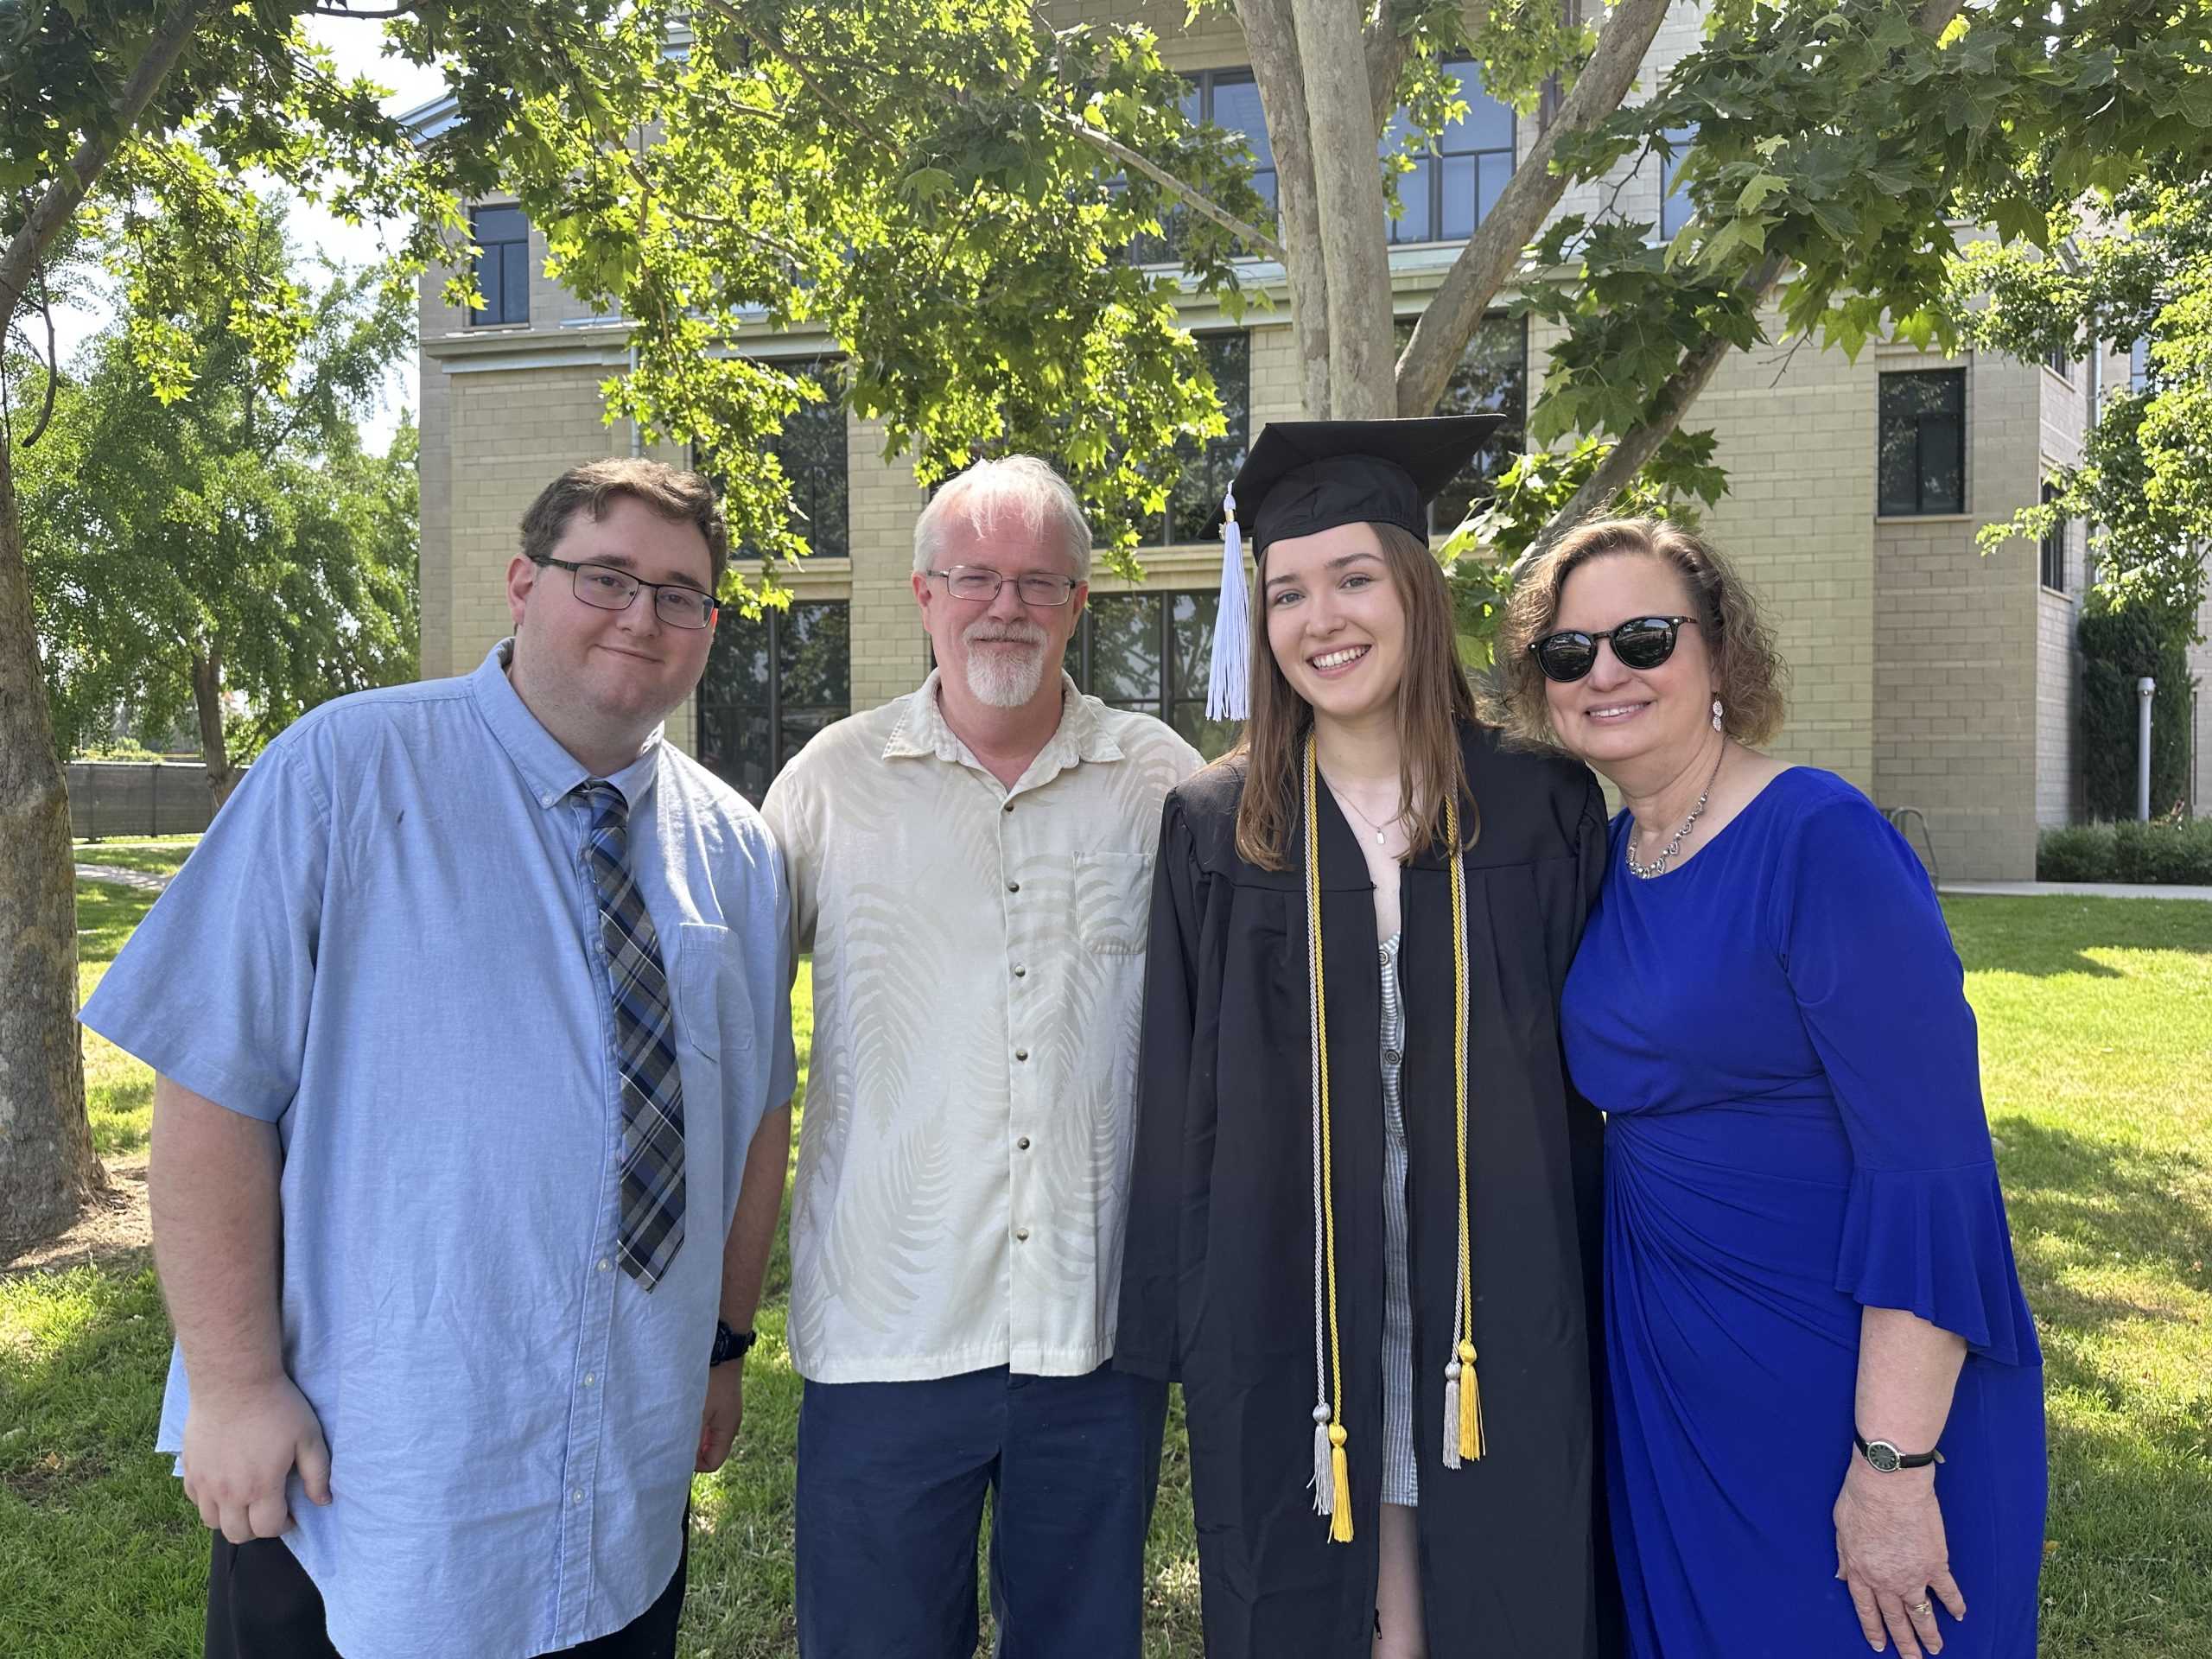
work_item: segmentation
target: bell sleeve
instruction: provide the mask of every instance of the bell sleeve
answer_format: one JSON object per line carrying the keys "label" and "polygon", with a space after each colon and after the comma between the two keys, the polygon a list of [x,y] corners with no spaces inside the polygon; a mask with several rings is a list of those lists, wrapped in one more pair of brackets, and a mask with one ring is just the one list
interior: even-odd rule
{"label": "bell sleeve", "polygon": [[1135,1108],[1136,1130],[1126,1215],[1115,1359],[1116,1368],[1160,1380],[1180,1381],[1186,1334],[1182,1316],[1183,1287],[1202,1274],[1216,1108],[1211,1047],[1202,1061],[1197,1032],[1201,869],[1182,803],[1171,792],[1164,807],[1151,906]]}
{"label": "bell sleeve", "polygon": [[1816,805],[1800,823],[1777,874],[1775,923],[1783,961],[1809,1037],[1828,1077],[1853,1157],[1834,1287],[1864,1306],[1902,1308],[1963,1338],[1972,1351],[2010,1365],[2040,1360],[2031,1319],[2021,1294],[1980,1094],[1974,1017],[1963,993],[1963,973],[1934,892],[1915,855],[1869,801],[1854,794]]}

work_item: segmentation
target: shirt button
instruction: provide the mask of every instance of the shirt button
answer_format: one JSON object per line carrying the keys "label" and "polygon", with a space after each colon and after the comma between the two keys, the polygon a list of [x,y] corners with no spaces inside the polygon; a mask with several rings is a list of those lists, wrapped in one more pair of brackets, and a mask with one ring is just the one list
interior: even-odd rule
{"label": "shirt button", "polygon": [[1031,1144],[1031,1139],[1026,1135],[1019,1138],[1016,1144],[1018,1149],[1025,1151],[1029,1150]]}
{"label": "shirt button", "polygon": [[1026,1062],[1028,1057],[1028,1051],[1025,1048],[1018,1048],[1014,1052],[1014,1057],[1017,1062]]}
{"label": "shirt button", "polygon": [[1026,1227],[1016,1228],[1015,1236],[1017,1242],[1027,1242],[1030,1236],[1030,1230]]}
{"label": "shirt button", "polygon": [[581,1505],[584,1500],[584,1493],[582,1489],[575,1489],[570,1495],[572,1503]]}
{"label": "shirt button", "polygon": [[1010,893],[1018,893],[1020,889],[1019,881],[1009,881],[1007,885],[1007,891]]}
{"label": "shirt button", "polygon": [[1027,969],[1026,965],[1017,964],[1013,969],[1014,976],[1018,979],[1026,977]]}
{"label": "shirt button", "polygon": [[596,1263],[597,1271],[606,1272],[611,1269],[611,1260],[602,1257]]}
{"label": "shirt button", "polygon": [[587,1389],[595,1385],[595,1373],[587,1373],[582,1380],[583,1384]]}
{"label": "shirt button", "polygon": [[1395,1065],[1401,1062],[1402,1057],[1401,1052],[1395,1048],[1384,1048],[1383,1058],[1386,1063]]}
{"label": "shirt button", "polygon": [[1014,803],[1010,799],[1004,804],[1002,810],[1006,814],[1011,814],[1014,809]]}

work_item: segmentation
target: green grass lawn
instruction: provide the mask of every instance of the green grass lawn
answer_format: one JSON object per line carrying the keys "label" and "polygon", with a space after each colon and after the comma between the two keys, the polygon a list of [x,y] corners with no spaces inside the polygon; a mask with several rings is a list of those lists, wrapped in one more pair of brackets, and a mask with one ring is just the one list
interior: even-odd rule
{"label": "green grass lawn", "polygon": [[[1960,897],[1947,903],[1980,1022],[1985,1082],[2023,1271],[2042,1331],[2049,1370],[2052,1500],[2044,1592],[2044,1655],[2196,1659],[2212,1652],[2212,906],[2178,901]],[[206,1537],[151,1444],[168,1339],[159,1300],[143,1257],[0,1280],[0,1592],[8,1652],[29,1659],[92,1659],[196,1654]],[[792,1655],[791,1515],[798,1384],[781,1341],[789,1264],[779,1243],[748,1374],[746,1426],[731,1464],[698,1484],[683,1654],[724,1659]],[[1187,1477],[1179,1417],[1172,1421],[1150,1567],[1148,1655],[1159,1659],[1200,1651]],[[143,1069],[87,1033],[95,1135],[108,1157],[143,1156],[149,1085]],[[151,897],[118,886],[79,883],[83,987],[88,991]],[[802,1057],[811,1033],[810,995],[803,978],[797,1010]],[[179,847],[135,849],[156,870],[181,861]],[[79,852],[88,861],[125,862],[103,842]]]}

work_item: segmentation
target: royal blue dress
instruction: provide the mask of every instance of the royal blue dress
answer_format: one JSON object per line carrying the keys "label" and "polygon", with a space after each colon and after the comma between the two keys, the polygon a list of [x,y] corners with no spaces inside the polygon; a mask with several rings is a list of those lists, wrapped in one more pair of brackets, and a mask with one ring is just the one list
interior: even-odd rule
{"label": "royal blue dress", "polygon": [[1861,1306],[1907,1308],[1967,1341],[1936,1478],[1953,1569],[1968,1607],[1961,1624],[1936,1605],[1945,1659],[2024,1659],[2034,1653],[2046,1489],[2040,1351],[2018,1279],[1980,1097],[1974,1022],[1942,912],[1916,856],[1866,798],[1833,773],[1800,767],[1780,774],[1685,866],[1648,881],[1625,869],[1625,812],[1612,823],[1607,875],[1564,992],[1563,1037],[1576,1089],[1608,1114],[1605,1234],[1607,1490],[1632,1659],[1866,1659],[1869,1652],[1837,1567],[1832,1509],[1850,1458]]}

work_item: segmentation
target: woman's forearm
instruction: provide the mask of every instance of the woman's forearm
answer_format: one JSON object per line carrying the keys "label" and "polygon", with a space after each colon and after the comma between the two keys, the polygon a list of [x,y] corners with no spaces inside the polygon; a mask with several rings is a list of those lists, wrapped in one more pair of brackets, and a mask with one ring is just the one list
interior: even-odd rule
{"label": "woman's forearm", "polygon": [[1864,1307],[1855,1399],[1856,1427],[1862,1437],[1887,1440],[1909,1455],[1925,1452],[1938,1446],[1967,1349],[1963,1338],[1901,1308]]}

